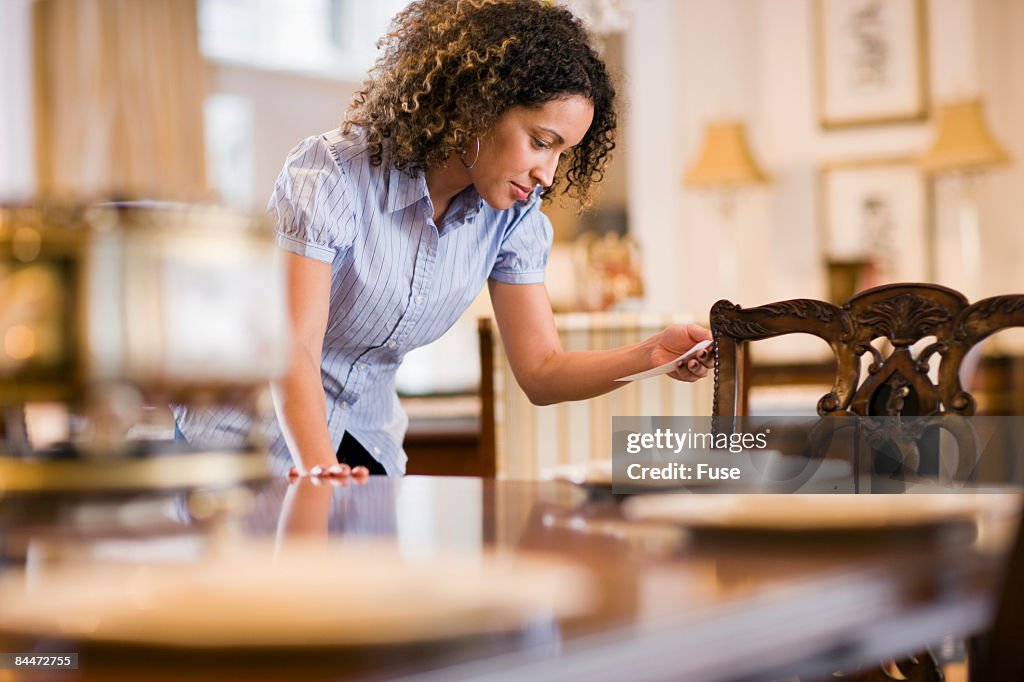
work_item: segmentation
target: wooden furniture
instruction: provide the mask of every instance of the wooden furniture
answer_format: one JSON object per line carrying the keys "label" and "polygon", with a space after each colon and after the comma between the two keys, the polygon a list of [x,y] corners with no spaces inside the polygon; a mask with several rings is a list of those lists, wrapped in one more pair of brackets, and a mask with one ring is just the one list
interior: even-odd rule
{"label": "wooden furniture", "polygon": [[[971,305],[960,293],[934,284],[893,284],[870,289],[854,296],[841,307],[814,299],[794,299],[746,309],[722,299],[711,310],[711,325],[715,343],[713,415],[745,415],[746,376],[743,370],[746,345],[750,342],[786,334],[803,333],[820,337],[831,347],[836,363],[833,389],[818,400],[817,411],[820,416],[837,415],[885,416],[900,415],[975,414],[977,400],[960,385],[959,371],[967,352],[980,341],[1003,328],[1024,325],[1024,295],[1009,295],[986,298]],[[937,382],[928,375],[931,361],[939,361]],[[915,353],[913,345],[932,336],[934,340]],[[861,378],[862,355],[870,359],[865,378]]]}
{"label": "wooden furniture", "polygon": [[[738,400],[742,405],[742,413],[750,415],[753,403],[759,398],[762,406],[772,398],[763,391],[796,389],[802,394],[810,390],[833,385],[835,374],[835,363],[833,359],[779,360],[766,360],[758,355],[755,348],[747,347],[744,351],[744,360],[749,368],[744,373],[743,391]],[[970,379],[969,391],[976,401],[976,414],[990,416],[1024,415],[1024,356],[1000,352],[982,354]],[[810,408],[813,414],[814,404]]]}
{"label": "wooden furniture", "polygon": [[[818,400],[817,409],[823,424],[835,423],[829,417],[936,417],[935,424],[954,433],[957,439],[959,464],[955,480],[962,481],[973,475],[977,461],[971,424],[957,418],[976,414],[978,400],[961,385],[960,370],[966,355],[977,343],[1003,328],[1024,326],[1024,295],[993,296],[971,304],[957,291],[933,284],[890,284],[858,293],[841,306],[813,299],[793,299],[746,309],[725,300],[715,303],[710,314],[715,346],[713,416],[724,417],[747,415],[750,366],[747,343],[793,333],[813,334],[828,343],[835,357],[831,390]],[[928,420],[889,420],[879,432],[868,431],[872,472],[886,443],[899,452],[899,467],[914,457],[918,473],[938,471],[938,464],[924,464],[922,442],[936,435],[927,433]],[[1004,605],[996,632],[1005,633],[1011,620],[1018,639],[1022,622],[1015,609]],[[1008,664],[1009,641],[996,636],[992,644],[1000,669]],[[933,362],[939,363],[934,377],[929,373]],[[866,359],[867,373],[862,378],[862,358]],[[855,473],[861,461],[854,460]],[[1018,589],[1011,583],[1008,591]]]}
{"label": "wooden furniture", "polygon": [[403,446],[409,458],[407,465],[407,475],[433,475],[494,477],[493,458],[483,456],[481,450],[481,419],[475,416],[439,417],[425,419],[410,419]]}
{"label": "wooden furniture", "polygon": [[[707,414],[710,407],[710,382],[685,383],[663,378],[628,383],[610,393],[587,400],[544,406],[533,405],[519,387],[510,369],[494,321],[486,318],[479,320],[481,376],[481,461],[494,461],[493,473],[500,478],[537,479],[548,466],[611,458],[612,416],[650,415],[654,416]],[[555,315],[555,322],[563,347],[567,350],[603,350],[639,342],[661,331],[668,325],[693,321],[686,316],[630,313],[564,313]]]}
{"label": "wooden furniture", "polygon": [[[683,530],[626,521],[617,503],[592,499],[570,485],[552,483],[410,476],[372,478],[364,485],[289,483],[278,478],[220,498],[202,490],[201,500],[221,503],[220,517],[195,517],[177,526],[161,512],[147,523],[138,512],[166,508],[166,501],[150,493],[123,497],[123,514],[116,498],[81,500],[91,522],[85,538],[70,496],[5,497],[0,516],[4,574],[26,560],[18,548],[33,547],[31,567],[42,585],[51,561],[92,561],[115,552],[129,562],[171,563],[181,571],[183,592],[194,583],[190,568],[226,541],[265,543],[275,536],[288,552],[286,515],[305,501],[322,514],[320,523],[307,523],[302,540],[326,542],[339,548],[368,540],[402,548],[423,561],[435,552],[458,551],[474,558],[492,550],[519,556],[538,553],[585,568],[596,582],[598,600],[590,613],[523,639],[470,638],[399,646],[273,647],[265,645],[223,651],[203,645],[169,648],[90,644],[69,636],[57,640],[0,634],[0,651],[71,652],[80,654],[75,680],[152,680],[244,678],[248,680],[387,679],[414,674],[418,680],[470,680],[498,674],[502,679],[683,680],[702,682],[745,679],[823,679],[836,668],[852,671],[949,635],[965,636],[987,627],[1010,533],[1005,527],[987,526],[985,546],[956,535],[929,533],[878,537],[755,535],[690,536]],[[267,607],[315,610],[309,603],[289,602],[289,595],[254,593],[247,605],[255,618],[266,618]],[[359,587],[360,575],[338,575],[338,590],[318,597],[343,603]],[[43,678],[18,672],[18,680]],[[998,675],[986,679],[1017,679]]]}
{"label": "wooden furniture", "polygon": [[[835,360],[831,389],[817,400],[817,413],[823,417],[861,417],[852,425],[870,443],[869,472],[939,476],[961,482],[975,477],[978,469],[978,442],[971,423],[962,418],[976,414],[977,399],[961,385],[960,371],[966,355],[975,345],[992,334],[1008,327],[1024,326],[1024,295],[1007,295],[987,298],[970,305],[960,293],[934,284],[891,284],[864,291],[840,306],[812,299],[794,299],[747,309],[723,300],[712,307],[711,322],[715,343],[713,415],[721,417],[746,415],[750,365],[746,347],[750,342],[796,333],[815,335],[829,344]],[[952,434],[958,446],[953,463],[942,466],[939,430]],[[822,421],[815,437],[825,441],[832,432],[850,427],[852,422]],[[858,455],[853,463],[858,472],[862,461]],[[885,419],[912,416],[919,419]],[[896,480],[892,492],[902,484]]]}

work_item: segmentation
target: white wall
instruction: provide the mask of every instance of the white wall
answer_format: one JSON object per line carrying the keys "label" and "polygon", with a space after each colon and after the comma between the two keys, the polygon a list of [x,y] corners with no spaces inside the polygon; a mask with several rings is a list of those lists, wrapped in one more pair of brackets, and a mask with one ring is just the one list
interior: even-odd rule
{"label": "white wall", "polygon": [[252,209],[264,210],[277,176],[289,151],[304,138],[327,131],[338,126],[358,84],[353,82],[299,75],[225,63],[213,63],[211,67],[211,89],[218,93],[237,95],[246,98],[251,104],[253,112],[253,126]]}
{"label": "white wall", "polygon": [[988,120],[996,136],[1013,158],[1013,164],[987,173],[980,183],[980,197],[983,258],[993,266],[983,271],[982,295],[1024,290],[1024,269],[1021,264],[1024,253],[1024,39],[1024,3],[1017,0],[981,0],[977,5],[977,35],[984,37],[977,41],[977,78],[987,106]]}
{"label": "white wall", "polygon": [[[748,306],[788,297],[826,295],[820,243],[817,171],[822,164],[835,161],[920,155],[932,140],[934,121],[823,131],[818,124],[815,103],[811,0],[635,0],[633,24],[626,41],[625,56],[633,125],[628,139],[630,222],[643,247],[648,307],[657,310],[683,310],[705,315],[713,302],[724,295]],[[1018,162],[1010,167],[984,174],[980,182],[986,270],[980,289],[971,295],[1024,290],[1024,273],[1018,264],[1024,240],[1020,224],[1024,217],[1024,89],[1024,4],[1016,0],[930,0],[927,4],[930,90],[937,99],[980,93],[987,104],[991,129]],[[721,115],[738,116],[747,122],[752,150],[773,179],[768,187],[743,194],[735,221],[741,226],[739,257],[748,274],[737,291],[726,291],[716,277],[720,217],[709,197],[681,185],[681,174],[696,156],[704,122]],[[940,181],[933,209],[939,223],[955,220],[956,200]],[[955,262],[938,279],[957,287],[958,274]]]}

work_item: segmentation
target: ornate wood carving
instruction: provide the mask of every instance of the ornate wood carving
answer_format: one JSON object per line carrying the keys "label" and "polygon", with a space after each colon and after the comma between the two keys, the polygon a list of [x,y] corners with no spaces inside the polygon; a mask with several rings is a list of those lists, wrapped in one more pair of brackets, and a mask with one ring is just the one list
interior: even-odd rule
{"label": "ornate wood carving", "polygon": [[941,355],[945,355],[949,349],[949,344],[943,340],[929,345],[918,354],[916,368],[919,373],[923,374],[927,374],[930,368],[929,363],[930,357],[937,352]]}
{"label": "ornate wood carving", "polygon": [[841,314],[842,310],[833,304],[813,299],[795,299],[758,307],[756,311],[776,317],[783,316],[792,316],[801,319],[806,319],[811,316],[824,323],[830,323]]}
{"label": "ornate wood carving", "polygon": [[[934,284],[892,284],[865,291],[851,298],[843,307],[812,299],[793,299],[746,309],[727,301],[719,301],[712,309],[712,327],[717,338],[747,342],[797,332],[813,334],[827,340],[836,356],[838,373],[831,392],[819,398],[818,414],[833,414],[842,409],[861,415],[875,410],[900,415],[906,410],[928,414],[973,414],[975,401],[958,383],[960,364],[972,345],[1003,327],[1024,326],[1024,295],[995,296],[970,305],[959,292]],[[910,345],[930,335],[937,339],[912,358]],[[895,348],[887,355],[870,341],[886,337]],[[930,362],[937,357],[940,388],[929,377]],[[861,357],[870,352],[867,376],[860,377]],[[732,401],[715,392],[715,410],[720,399]],[[882,401],[877,400],[878,391],[886,391]]]}
{"label": "ornate wood carving", "polygon": [[1024,296],[1020,295],[1003,295],[984,299],[970,306],[965,310],[964,317],[971,318],[976,316],[984,319],[996,314],[1011,315],[1024,310]]}
{"label": "ornate wood carving", "polygon": [[752,320],[740,320],[723,316],[719,316],[715,321],[718,330],[738,340],[747,340],[769,336],[773,334],[772,330],[764,325]]}
{"label": "ornate wood carving", "polygon": [[869,351],[872,356],[872,363],[867,367],[869,374],[875,374],[880,370],[884,361],[880,352],[880,351],[870,344],[868,343],[862,343],[855,346],[853,353],[858,357]]}
{"label": "ornate wood carving", "polygon": [[1024,295],[1002,295],[981,300],[963,310],[957,324],[955,334],[958,339],[968,339],[972,335],[977,335],[981,330],[981,335],[972,340],[976,342],[992,331],[1008,326],[1024,324]]}
{"label": "ornate wood carving", "polygon": [[935,333],[937,328],[949,322],[953,317],[952,311],[931,300],[915,294],[908,293],[875,303],[855,314],[855,320],[858,325],[876,330],[878,336],[886,336],[897,346],[908,346],[921,338]]}
{"label": "ornate wood carving", "polygon": [[739,340],[750,340],[763,338],[777,334],[777,330],[761,321],[770,318],[789,317],[808,322],[807,326],[799,329],[813,334],[820,328],[812,323],[813,319],[827,326],[845,314],[841,309],[829,303],[812,299],[794,299],[747,310],[726,302],[719,302],[713,307],[711,316],[715,327],[724,333]]}

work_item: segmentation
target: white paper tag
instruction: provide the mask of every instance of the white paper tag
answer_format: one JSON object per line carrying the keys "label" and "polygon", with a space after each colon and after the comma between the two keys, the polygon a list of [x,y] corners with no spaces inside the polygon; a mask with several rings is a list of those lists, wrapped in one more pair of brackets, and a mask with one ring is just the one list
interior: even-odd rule
{"label": "white paper tag", "polygon": [[680,367],[680,365],[704,349],[711,345],[711,340],[705,340],[696,344],[685,353],[671,361],[657,367],[638,373],[616,379],[621,382],[641,380],[669,373]]}

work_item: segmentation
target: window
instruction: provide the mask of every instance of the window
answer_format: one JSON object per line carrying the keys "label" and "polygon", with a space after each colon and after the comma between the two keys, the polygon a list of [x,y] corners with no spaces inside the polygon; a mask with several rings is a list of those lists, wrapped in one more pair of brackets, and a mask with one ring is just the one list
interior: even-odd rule
{"label": "window", "polygon": [[204,103],[204,117],[207,170],[207,176],[212,185],[218,189],[221,200],[228,204],[239,207],[257,206],[253,185],[254,154],[252,141],[255,137],[254,128],[254,108],[249,98],[231,93],[214,93],[208,95]]}
{"label": "window", "polygon": [[284,70],[346,80],[361,81],[376,56],[376,40],[385,33],[392,16],[407,4],[406,0],[217,0],[199,0],[199,22],[200,46],[204,55],[213,60],[240,63],[270,70]]}

